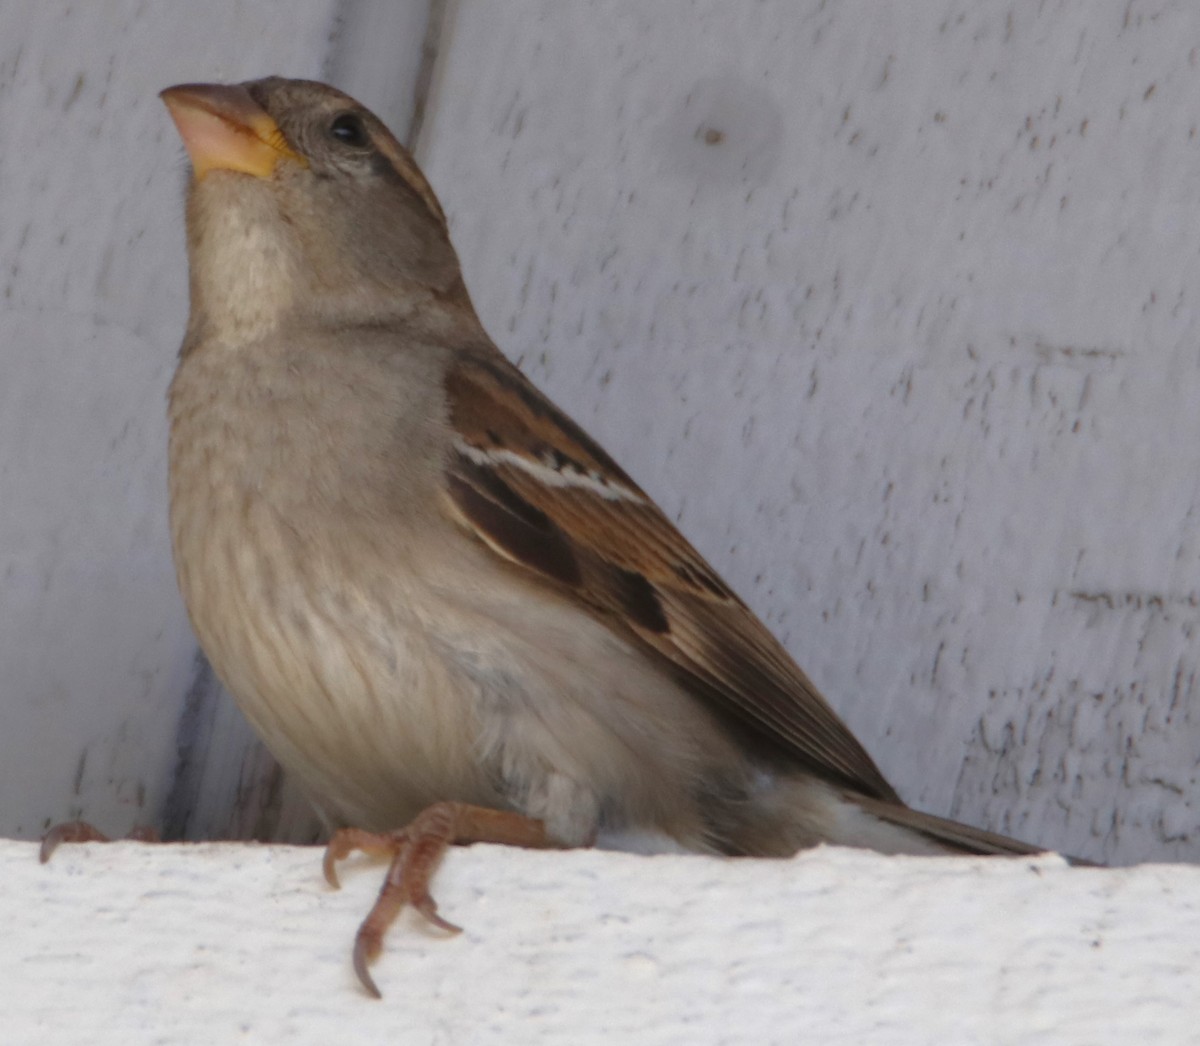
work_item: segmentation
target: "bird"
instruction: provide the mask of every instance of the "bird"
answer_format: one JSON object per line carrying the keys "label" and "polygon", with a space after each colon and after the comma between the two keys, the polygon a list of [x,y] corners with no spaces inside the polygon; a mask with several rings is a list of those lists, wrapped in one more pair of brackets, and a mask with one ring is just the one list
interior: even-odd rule
{"label": "bird", "polygon": [[906,854],[1033,854],[1042,848],[910,809],[782,644],[610,455],[533,384],[493,343],[472,306],[441,203],[411,155],[375,114],[341,91],[319,82],[270,77],[236,84],[181,84],[160,92],[191,160],[186,209],[190,312],[169,396],[169,520],[178,582],[195,634],[214,669],[278,761],[300,784],[332,832],[323,866],[335,886],[337,862],[357,849],[392,859],[379,897],[356,935],[352,963],[366,991],[380,995],[369,969],[396,914],[407,904],[448,931],[430,891],[434,871],[450,844],[486,841],[537,847],[587,847],[604,832],[645,831],[690,852],[780,858],[824,842]]}

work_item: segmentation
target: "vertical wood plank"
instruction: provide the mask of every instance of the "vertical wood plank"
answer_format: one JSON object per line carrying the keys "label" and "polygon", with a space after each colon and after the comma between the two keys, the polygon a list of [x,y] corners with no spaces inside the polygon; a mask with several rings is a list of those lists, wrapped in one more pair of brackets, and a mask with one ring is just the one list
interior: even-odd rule
{"label": "vertical wood plank", "polygon": [[460,0],[422,143],[484,321],[507,352],[611,449],[786,642],[909,800],[923,807],[1105,860],[1198,857],[1196,631],[1200,621],[1200,439],[1196,241],[1200,14],[1194,5],[1066,1],[1027,7],[930,2],[572,4]]}

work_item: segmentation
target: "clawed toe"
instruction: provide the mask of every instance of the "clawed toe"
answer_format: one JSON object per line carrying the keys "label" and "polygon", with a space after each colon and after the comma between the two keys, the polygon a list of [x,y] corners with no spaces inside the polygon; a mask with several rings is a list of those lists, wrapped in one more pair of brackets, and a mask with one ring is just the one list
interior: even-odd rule
{"label": "clawed toe", "polygon": [[[39,859],[42,864],[47,862],[61,843],[112,842],[113,838],[101,832],[89,823],[82,821],[60,823],[51,827],[43,836],[39,852]],[[124,838],[128,840],[152,843],[161,843],[161,838],[156,829],[144,826],[134,828]]]}
{"label": "clawed toe", "polygon": [[46,863],[61,843],[110,842],[110,838],[85,821],[75,821],[62,823],[52,826],[43,836],[39,853],[40,863]]}
{"label": "clawed toe", "polygon": [[[85,821],[73,821],[54,825],[43,836],[39,852],[39,859],[42,864],[47,862],[61,843],[112,842],[112,838]],[[162,841],[159,833],[154,828],[142,826],[133,828],[125,838],[134,841],[158,843]]]}
{"label": "clawed toe", "polygon": [[387,833],[377,833],[355,828],[342,828],[334,833],[326,847],[323,859],[323,874],[330,886],[340,889],[340,883],[335,865],[357,851],[377,856],[391,856],[396,853],[405,836],[404,831]]}
{"label": "clawed toe", "polygon": [[430,881],[447,848],[454,843],[491,842],[532,847],[550,846],[541,822],[515,814],[450,802],[429,806],[402,831],[375,833],[353,828],[338,830],[329,842],[323,860],[324,875],[331,886],[338,887],[336,864],[354,851],[391,856],[391,864],[374,905],[357,931],[352,964],[362,986],[375,998],[382,996],[369,971],[369,965],[381,952],[386,931],[406,904],[418,912],[427,922],[450,934],[460,933],[462,929],[441,916],[429,889]]}

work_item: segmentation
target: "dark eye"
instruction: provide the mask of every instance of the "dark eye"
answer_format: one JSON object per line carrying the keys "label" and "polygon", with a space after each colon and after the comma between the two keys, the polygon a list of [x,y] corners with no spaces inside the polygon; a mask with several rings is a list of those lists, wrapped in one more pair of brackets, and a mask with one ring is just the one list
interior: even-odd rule
{"label": "dark eye", "polygon": [[369,144],[369,137],[361,118],[355,113],[343,113],[334,118],[329,128],[329,134],[343,144],[351,147],[360,148]]}

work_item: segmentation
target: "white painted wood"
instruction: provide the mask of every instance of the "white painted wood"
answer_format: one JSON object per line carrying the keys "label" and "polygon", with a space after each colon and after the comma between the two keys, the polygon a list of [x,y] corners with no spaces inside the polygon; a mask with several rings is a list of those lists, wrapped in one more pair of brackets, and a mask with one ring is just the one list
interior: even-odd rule
{"label": "white painted wood", "polygon": [[436,882],[442,912],[466,930],[450,940],[403,916],[373,970],[385,998],[370,1000],[354,981],[348,957],[356,926],[372,901],[383,870],[378,863],[348,862],[339,893],[323,884],[316,849],[230,845],[71,847],[40,867],[31,844],[1,842],[0,983],[5,984],[4,1041],[11,1044],[142,1043],[587,1043],[1055,1044],[1195,1043],[1194,980],[1200,957],[1200,870],[1179,866],[1073,871],[1052,857],[1023,860],[885,858],[851,850],[821,849],[788,861],[737,861],[681,856],[648,857],[591,851],[546,853],[479,847],[449,853]]}
{"label": "white painted wood", "polygon": [[1123,862],[1200,856],[1195,632],[1200,619],[1200,369],[1198,362],[1200,6],[1091,0],[1003,6],[947,0],[774,3],[658,2],[653,4],[459,1],[445,39],[420,152],[444,202],[480,313],[500,344],[620,458],[787,644],[914,804],[1092,857]]}

